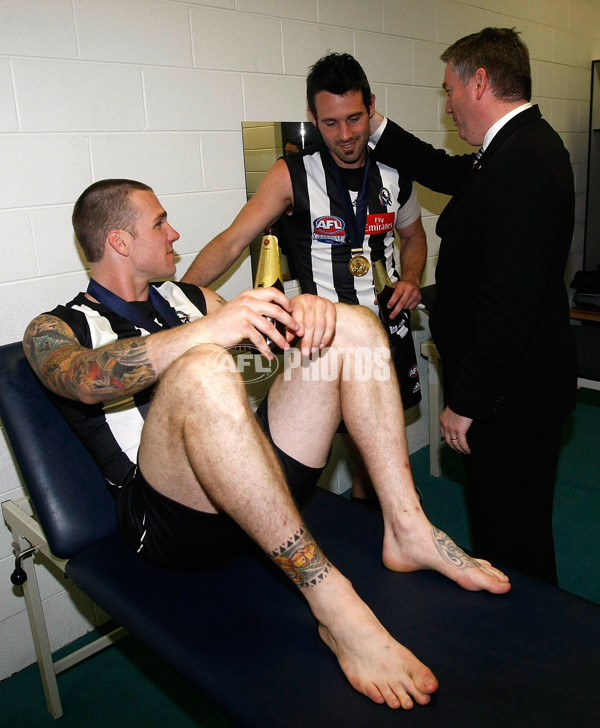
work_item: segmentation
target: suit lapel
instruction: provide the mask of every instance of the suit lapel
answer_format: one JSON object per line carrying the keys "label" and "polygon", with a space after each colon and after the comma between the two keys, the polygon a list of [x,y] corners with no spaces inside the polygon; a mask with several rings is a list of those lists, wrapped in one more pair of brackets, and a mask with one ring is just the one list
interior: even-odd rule
{"label": "suit lapel", "polygon": [[497,132],[477,163],[474,168],[477,172],[490,161],[494,154],[511,135],[519,128],[524,125],[541,118],[541,114],[537,105],[535,105],[519,113],[511,119]]}
{"label": "suit lapel", "polygon": [[494,155],[504,142],[521,126],[541,118],[541,114],[537,105],[535,105],[517,114],[511,119],[499,130],[472,169],[466,176],[459,190],[454,194],[442,213],[440,220],[450,214],[452,210],[460,201],[472,185],[476,183],[478,176],[488,163],[489,164]]}

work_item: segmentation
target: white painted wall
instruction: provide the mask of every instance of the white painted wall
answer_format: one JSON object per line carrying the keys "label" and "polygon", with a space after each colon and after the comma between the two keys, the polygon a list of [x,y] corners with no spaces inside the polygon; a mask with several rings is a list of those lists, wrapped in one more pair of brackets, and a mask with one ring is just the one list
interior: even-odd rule
{"label": "white painted wall", "polygon": [[[569,275],[580,266],[583,237],[591,60],[600,57],[600,0],[471,0],[166,0],[0,0],[0,305],[0,345],[20,339],[29,319],[77,293],[86,284],[87,275],[70,226],[71,208],[80,192],[95,179],[121,176],[140,179],[154,187],[181,235],[179,273],[185,269],[196,252],[229,223],[246,200],[240,121],[305,120],[305,77],[308,67],[328,50],[349,51],[362,63],[377,95],[377,108],[434,143],[456,151],[461,145],[443,109],[441,51],[459,37],[488,25],[517,26],[531,50],[535,97],[548,121],[561,133],[571,154],[577,181],[577,226]],[[0,679],[35,660],[22,599],[7,579],[13,566],[9,532],[0,524]],[[47,575],[41,583],[51,621],[53,647],[61,646],[91,628],[100,617],[85,597],[66,593],[63,582]],[[445,200],[424,190],[421,195],[430,248],[426,282],[432,282],[438,244],[433,227]],[[24,492],[4,438],[0,440],[0,500],[18,497]],[[226,298],[251,285],[249,260],[245,260],[220,282],[220,290]],[[427,441],[425,415],[408,427],[412,451]],[[426,320],[418,337],[427,336]]]}

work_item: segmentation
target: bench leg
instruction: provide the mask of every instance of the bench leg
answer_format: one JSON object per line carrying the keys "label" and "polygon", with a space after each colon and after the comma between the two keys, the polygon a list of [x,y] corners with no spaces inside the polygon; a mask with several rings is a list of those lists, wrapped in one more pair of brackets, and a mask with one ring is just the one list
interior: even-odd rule
{"label": "bench leg", "polygon": [[[25,572],[26,578],[22,585],[32,637],[48,710],[54,719],[59,718],[63,715],[63,711],[58,688],[57,677],[60,673],[83,660],[110,646],[128,633],[123,627],[118,627],[108,634],[103,635],[58,660],[53,659],[37,577],[36,566],[31,556],[20,560],[20,566]],[[64,573],[66,561],[54,557],[48,549],[48,544],[38,522],[30,514],[26,497],[18,502],[6,501],[2,502],[2,511],[4,519],[12,534],[16,552],[20,553],[33,547],[43,559],[47,559]]]}
{"label": "bench leg", "polygon": [[[60,718],[63,714],[62,706],[60,698],[47,628],[38,583],[35,564],[32,557],[23,561],[22,565],[27,575],[27,579],[22,586],[37,660],[48,709],[53,718]],[[20,551],[31,545],[22,536],[17,536],[17,543]]]}

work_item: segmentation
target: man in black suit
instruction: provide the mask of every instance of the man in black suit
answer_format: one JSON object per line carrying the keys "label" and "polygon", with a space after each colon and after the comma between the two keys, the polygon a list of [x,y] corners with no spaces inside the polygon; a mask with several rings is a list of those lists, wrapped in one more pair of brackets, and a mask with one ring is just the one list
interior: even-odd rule
{"label": "man in black suit", "polygon": [[576,360],[564,274],[574,226],[574,185],[569,156],[559,136],[543,118],[537,106],[531,104],[531,77],[528,50],[513,29],[488,28],[454,42],[440,57],[447,64],[443,87],[447,94],[446,112],[452,116],[461,138],[482,149],[482,155],[452,156],[437,150],[388,121],[375,150],[377,156],[427,187],[453,196],[438,220],[436,231],[441,240],[436,273],[436,302],[430,317],[431,332],[442,358],[446,406],[440,419],[442,436],[451,447],[464,455],[467,500],[474,549],[552,583],[557,583],[552,526],[553,491],[563,423],[576,402]]}

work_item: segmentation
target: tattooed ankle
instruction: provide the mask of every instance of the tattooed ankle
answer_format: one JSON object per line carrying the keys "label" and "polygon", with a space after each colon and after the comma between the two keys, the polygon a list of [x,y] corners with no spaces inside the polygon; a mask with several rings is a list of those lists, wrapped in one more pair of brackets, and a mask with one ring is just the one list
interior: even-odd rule
{"label": "tattooed ankle", "polygon": [[475,564],[474,561],[459,547],[458,547],[446,533],[435,527],[432,530],[434,541],[438,551],[444,560],[460,569],[472,568]]}
{"label": "tattooed ankle", "polygon": [[323,580],[331,570],[331,565],[308,531],[304,529],[299,530],[283,545],[271,554],[274,562],[299,588],[303,588],[315,586]]}

